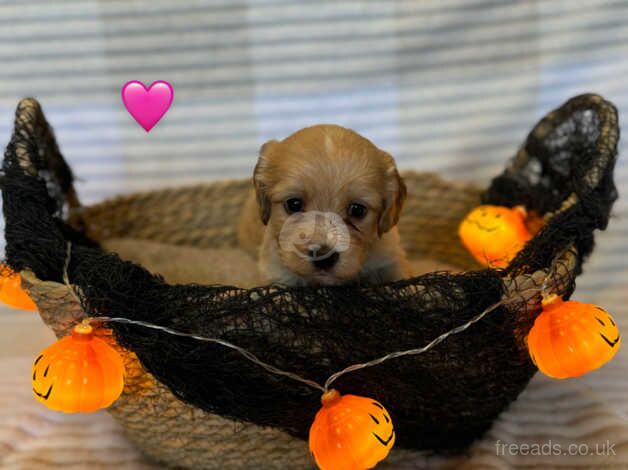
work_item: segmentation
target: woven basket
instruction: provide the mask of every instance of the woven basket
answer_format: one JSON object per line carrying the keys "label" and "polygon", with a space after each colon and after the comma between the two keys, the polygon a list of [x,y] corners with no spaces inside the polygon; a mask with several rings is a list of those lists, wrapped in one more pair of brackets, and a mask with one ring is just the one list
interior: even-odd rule
{"label": "woven basket", "polygon": [[[440,406],[429,403],[426,423],[437,422],[441,414],[461,429],[458,441],[467,443],[480,436],[504,407],[517,397],[535,371],[526,353],[525,336],[539,311],[540,295],[529,289],[544,283],[554,292],[569,297],[584,257],[592,250],[592,231],[605,228],[616,193],[612,181],[618,135],[615,107],[594,95],[585,95],[572,100],[537,124],[515,159],[485,192],[472,184],[448,182],[434,174],[404,173],[409,197],[398,228],[410,259],[431,259],[468,271],[481,269],[457,240],[457,228],[462,218],[480,202],[510,205],[523,203],[545,217],[546,225],[564,235],[562,241],[541,254],[550,237],[542,230],[528,251],[524,250],[508,269],[490,274],[502,284],[493,290],[494,297],[511,299],[503,311],[514,321],[507,323],[513,334],[494,342],[505,341],[512,369],[496,375],[489,365],[480,369],[487,379],[469,385],[491,402],[477,413],[464,416],[454,409],[449,415],[446,390]],[[94,312],[86,313],[94,300],[76,295],[89,287],[77,281],[73,289],[61,280],[64,259],[50,255],[59,251],[58,240],[71,241],[96,252],[110,240],[123,239],[172,250],[238,250],[238,218],[250,190],[249,181],[228,181],[183,188],[161,190],[116,198],[90,207],[81,207],[72,185],[72,174],[61,156],[49,126],[36,100],[24,99],[17,108],[15,133],[5,155],[3,193],[7,226],[7,262],[22,273],[23,286],[27,287],[46,324],[59,336],[66,335],[75,323]],[[141,341],[134,343],[127,330],[113,328],[114,336],[105,336],[124,356],[126,368],[125,390],[109,411],[120,422],[129,438],[149,457],[172,466],[198,469],[313,468],[313,462],[301,433],[270,426],[255,419],[231,415],[224,417],[200,408],[193,398],[184,400],[176,384],[160,372],[153,376],[147,369],[156,370],[153,362],[142,356]],[[547,188],[529,186],[532,162],[557,161],[564,146],[539,150],[539,142],[558,142],[562,138],[586,150],[586,168],[570,191],[558,191],[561,201],[546,199]],[[10,207],[36,208],[60,225],[63,203],[70,209],[53,248],[39,232],[36,242],[28,236],[38,230]],[[385,464],[420,449],[449,447],[403,441]],[[503,335],[504,324],[481,321],[469,335]],[[422,277],[409,282],[382,287],[411,295],[421,290]],[[26,185],[47,187],[48,201],[25,196]],[[595,139],[583,140],[583,131],[588,123],[596,123]],[[454,344],[434,351],[445,356],[454,352]],[[394,400],[377,397],[395,414]],[[72,282],[81,276],[74,267],[67,273]],[[373,378],[362,378],[366,389],[375,387]],[[437,294],[432,300],[434,311],[442,311]],[[567,230],[572,220],[581,224],[579,231]],[[277,406],[291,406],[277,397]],[[291,296],[291,291],[279,291],[279,296]],[[469,295],[462,289],[450,295]],[[490,361],[490,343],[484,347]],[[455,374],[457,370],[443,370],[443,374]],[[362,286],[360,294],[372,292]],[[469,350],[467,355],[483,354]],[[233,389],[234,394],[249,392]],[[428,278],[438,280],[439,273]]]}

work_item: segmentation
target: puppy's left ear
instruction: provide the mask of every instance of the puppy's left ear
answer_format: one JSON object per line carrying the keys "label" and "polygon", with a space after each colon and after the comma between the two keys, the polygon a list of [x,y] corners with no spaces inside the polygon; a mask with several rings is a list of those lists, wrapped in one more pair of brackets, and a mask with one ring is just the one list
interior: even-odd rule
{"label": "puppy's left ear", "polygon": [[276,140],[271,140],[261,146],[258,159],[254,172],[253,180],[261,219],[265,226],[268,222],[270,217],[271,207],[271,202],[268,196],[268,187],[269,183],[267,177],[269,162],[269,155],[271,151],[278,143]]}
{"label": "puppy's left ear", "polygon": [[405,202],[407,195],[407,188],[397,169],[393,157],[383,151],[383,153],[388,165],[385,176],[386,180],[385,187],[384,206],[378,221],[378,234],[380,237],[394,227],[399,221],[401,211]]}

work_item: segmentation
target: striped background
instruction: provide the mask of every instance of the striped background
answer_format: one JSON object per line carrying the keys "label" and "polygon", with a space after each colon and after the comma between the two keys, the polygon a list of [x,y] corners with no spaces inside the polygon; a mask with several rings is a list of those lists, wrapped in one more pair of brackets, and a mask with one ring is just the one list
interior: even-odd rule
{"label": "striped background", "polygon": [[[8,142],[15,105],[21,96],[37,96],[54,126],[63,151],[79,178],[78,190],[84,202],[94,202],[112,194],[251,174],[259,145],[269,138],[281,138],[306,125],[329,121],[353,128],[395,155],[401,169],[435,170],[451,178],[485,182],[498,173],[539,117],[575,94],[590,91],[604,95],[619,107],[623,124],[628,122],[628,1],[492,1],[488,0],[396,1],[170,1],[44,1],[0,0],[0,143]],[[598,237],[599,246],[578,283],[577,298],[606,305],[628,332],[628,203],[620,197],[609,230]],[[167,80],[174,86],[175,96],[171,110],[149,135],[123,110],[119,88],[131,79],[144,81]],[[628,363],[627,353],[588,382],[609,394],[613,375]],[[621,196],[628,188],[628,165],[621,157],[616,172]],[[618,407],[628,414],[627,393],[612,395]],[[619,151],[626,155],[626,139]]]}

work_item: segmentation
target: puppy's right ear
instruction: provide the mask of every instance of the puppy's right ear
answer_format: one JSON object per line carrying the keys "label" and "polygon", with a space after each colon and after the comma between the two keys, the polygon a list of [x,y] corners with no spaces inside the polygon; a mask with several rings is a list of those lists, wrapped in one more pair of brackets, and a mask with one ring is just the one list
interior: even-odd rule
{"label": "puppy's right ear", "polygon": [[258,159],[254,172],[253,179],[261,219],[264,225],[268,223],[271,211],[271,202],[268,193],[269,183],[267,178],[269,161],[269,156],[273,148],[279,143],[275,140],[271,140],[261,146]]}

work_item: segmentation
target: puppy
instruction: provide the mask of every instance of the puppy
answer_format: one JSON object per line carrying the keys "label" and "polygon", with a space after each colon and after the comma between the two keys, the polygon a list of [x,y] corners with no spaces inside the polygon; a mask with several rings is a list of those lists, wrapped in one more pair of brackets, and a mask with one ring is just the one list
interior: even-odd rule
{"label": "puppy", "polygon": [[[255,234],[263,231],[259,255],[259,266],[262,277],[267,281],[287,285],[334,285],[352,282],[378,283],[400,279],[411,275],[396,227],[406,196],[406,188],[391,156],[354,131],[335,125],[316,125],[298,131],[282,141],[271,140],[262,146],[253,176],[256,204],[252,199],[247,203],[240,227],[240,239],[250,246],[255,244]],[[258,210],[258,220],[266,227],[254,226],[252,210]]]}

